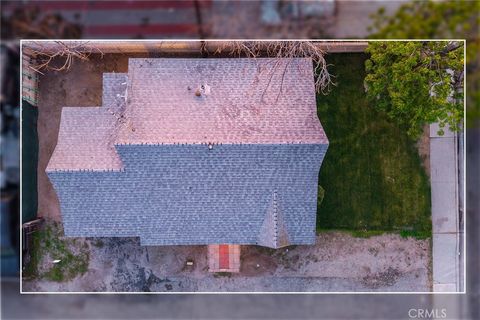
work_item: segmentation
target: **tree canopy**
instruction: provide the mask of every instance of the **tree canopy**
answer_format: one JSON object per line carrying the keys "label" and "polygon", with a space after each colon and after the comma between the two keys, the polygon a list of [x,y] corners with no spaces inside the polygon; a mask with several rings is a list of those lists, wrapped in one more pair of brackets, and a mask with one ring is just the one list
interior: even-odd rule
{"label": "tree canopy", "polygon": [[[467,73],[466,77],[467,105],[467,122],[471,123],[480,117],[480,65],[478,57],[480,50],[479,28],[480,20],[480,1],[413,1],[404,4],[391,16],[387,15],[384,9],[380,9],[377,13],[372,16],[373,23],[370,29],[372,33],[371,38],[394,39],[466,39],[466,61]],[[448,57],[441,57],[443,62],[447,62],[446,66],[448,67]],[[415,71],[425,72],[424,68],[418,67]],[[429,103],[430,107],[436,105]],[[402,95],[398,91],[396,95]],[[438,97],[433,99],[438,101]]]}
{"label": "tree canopy", "polygon": [[[463,83],[464,53],[463,42],[451,41],[399,41],[383,42],[370,42],[367,51],[371,56],[366,62],[367,75],[365,81],[367,92],[367,97],[372,100],[377,108],[385,112],[390,118],[398,123],[400,127],[405,128],[411,138],[417,138],[421,133],[425,124],[439,122],[441,129],[447,125],[453,130],[459,130],[464,115],[463,108]],[[443,134],[443,129],[439,132]]]}

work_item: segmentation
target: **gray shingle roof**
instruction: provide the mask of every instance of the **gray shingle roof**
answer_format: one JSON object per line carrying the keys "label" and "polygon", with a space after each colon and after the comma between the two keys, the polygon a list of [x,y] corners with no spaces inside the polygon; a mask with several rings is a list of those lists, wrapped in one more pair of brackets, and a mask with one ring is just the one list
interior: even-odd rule
{"label": "gray shingle roof", "polygon": [[[276,248],[291,244],[314,244],[318,175],[320,166],[328,146],[328,141],[317,117],[311,61],[304,59],[282,60],[277,67],[285,69],[283,94],[275,72],[271,71],[272,79],[268,80],[262,70],[276,62],[268,59],[130,59],[128,74],[104,74],[103,107],[63,108],[58,144],[46,170],[60,200],[66,236],[139,236],[143,245],[209,244],[213,243],[256,244]],[[195,84],[206,86],[199,96],[195,95]],[[254,81],[263,85],[251,86]]]}

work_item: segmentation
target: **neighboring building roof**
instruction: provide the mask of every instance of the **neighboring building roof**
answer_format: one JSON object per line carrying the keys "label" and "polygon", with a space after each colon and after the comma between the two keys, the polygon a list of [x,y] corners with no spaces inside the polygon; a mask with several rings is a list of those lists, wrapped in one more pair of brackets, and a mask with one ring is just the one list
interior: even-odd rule
{"label": "neighboring building roof", "polygon": [[[256,244],[276,248],[292,244],[313,244],[315,239],[318,175],[321,163],[328,146],[328,141],[317,117],[311,61],[306,59],[281,60],[263,59],[130,59],[128,74],[104,74],[103,106],[94,108],[64,108],[57,147],[46,170],[60,200],[66,236],[139,236],[143,245],[213,244]],[[270,70],[271,80],[264,78],[266,68],[276,65],[275,69],[287,71]],[[282,93],[277,76],[282,76],[286,87]],[[194,93],[201,89],[200,97]],[[139,67],[146,64],[151,68]]]}

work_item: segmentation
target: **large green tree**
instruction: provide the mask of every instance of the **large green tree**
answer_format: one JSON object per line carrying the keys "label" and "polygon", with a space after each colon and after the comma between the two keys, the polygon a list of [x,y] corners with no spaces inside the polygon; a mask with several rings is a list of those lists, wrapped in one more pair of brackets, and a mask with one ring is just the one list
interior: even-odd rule
{"label": "large green tree", "polygon": [[[391,39],[466,39],[466,60],[467,72],[466,76],[467,106],[467,122],[471,123],[480,118],[480,62],[478,56],[480,49],[479,27],[480,21],[480,1],[413,1],[401,5],[393,15],[389,15],[382,9],[372,16],[373,23],[370,29],[372,38]],[[416,71],[421,68],[411,70]]]}
{"label": "large green tree", "polygon": [[393,120],[406,130],[411,138],[416,138],[421,134],[424,125],[428,123],[439,122],[441,129],[447,125],[453,130],[459,130],[463,117],[463,93],[464,43],[456,41],[397,41],[383,42],[370,42],[367,51],[371,56],[366,62],[367,75],[365,81],[367,92],[367,97],[372,100],[377,108],[385,112]]}

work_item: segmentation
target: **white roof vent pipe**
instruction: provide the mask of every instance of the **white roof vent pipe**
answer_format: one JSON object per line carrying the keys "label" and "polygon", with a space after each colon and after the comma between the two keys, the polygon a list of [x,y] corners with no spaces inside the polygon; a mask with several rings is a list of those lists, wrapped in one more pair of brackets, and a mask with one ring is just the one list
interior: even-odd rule
{"label": "white roof vent pipe", "polygon": [[207,84],[202,84],[200,87],[200,88],[202,95],[203,95],[207,96],[211,94],[211,87]]}

